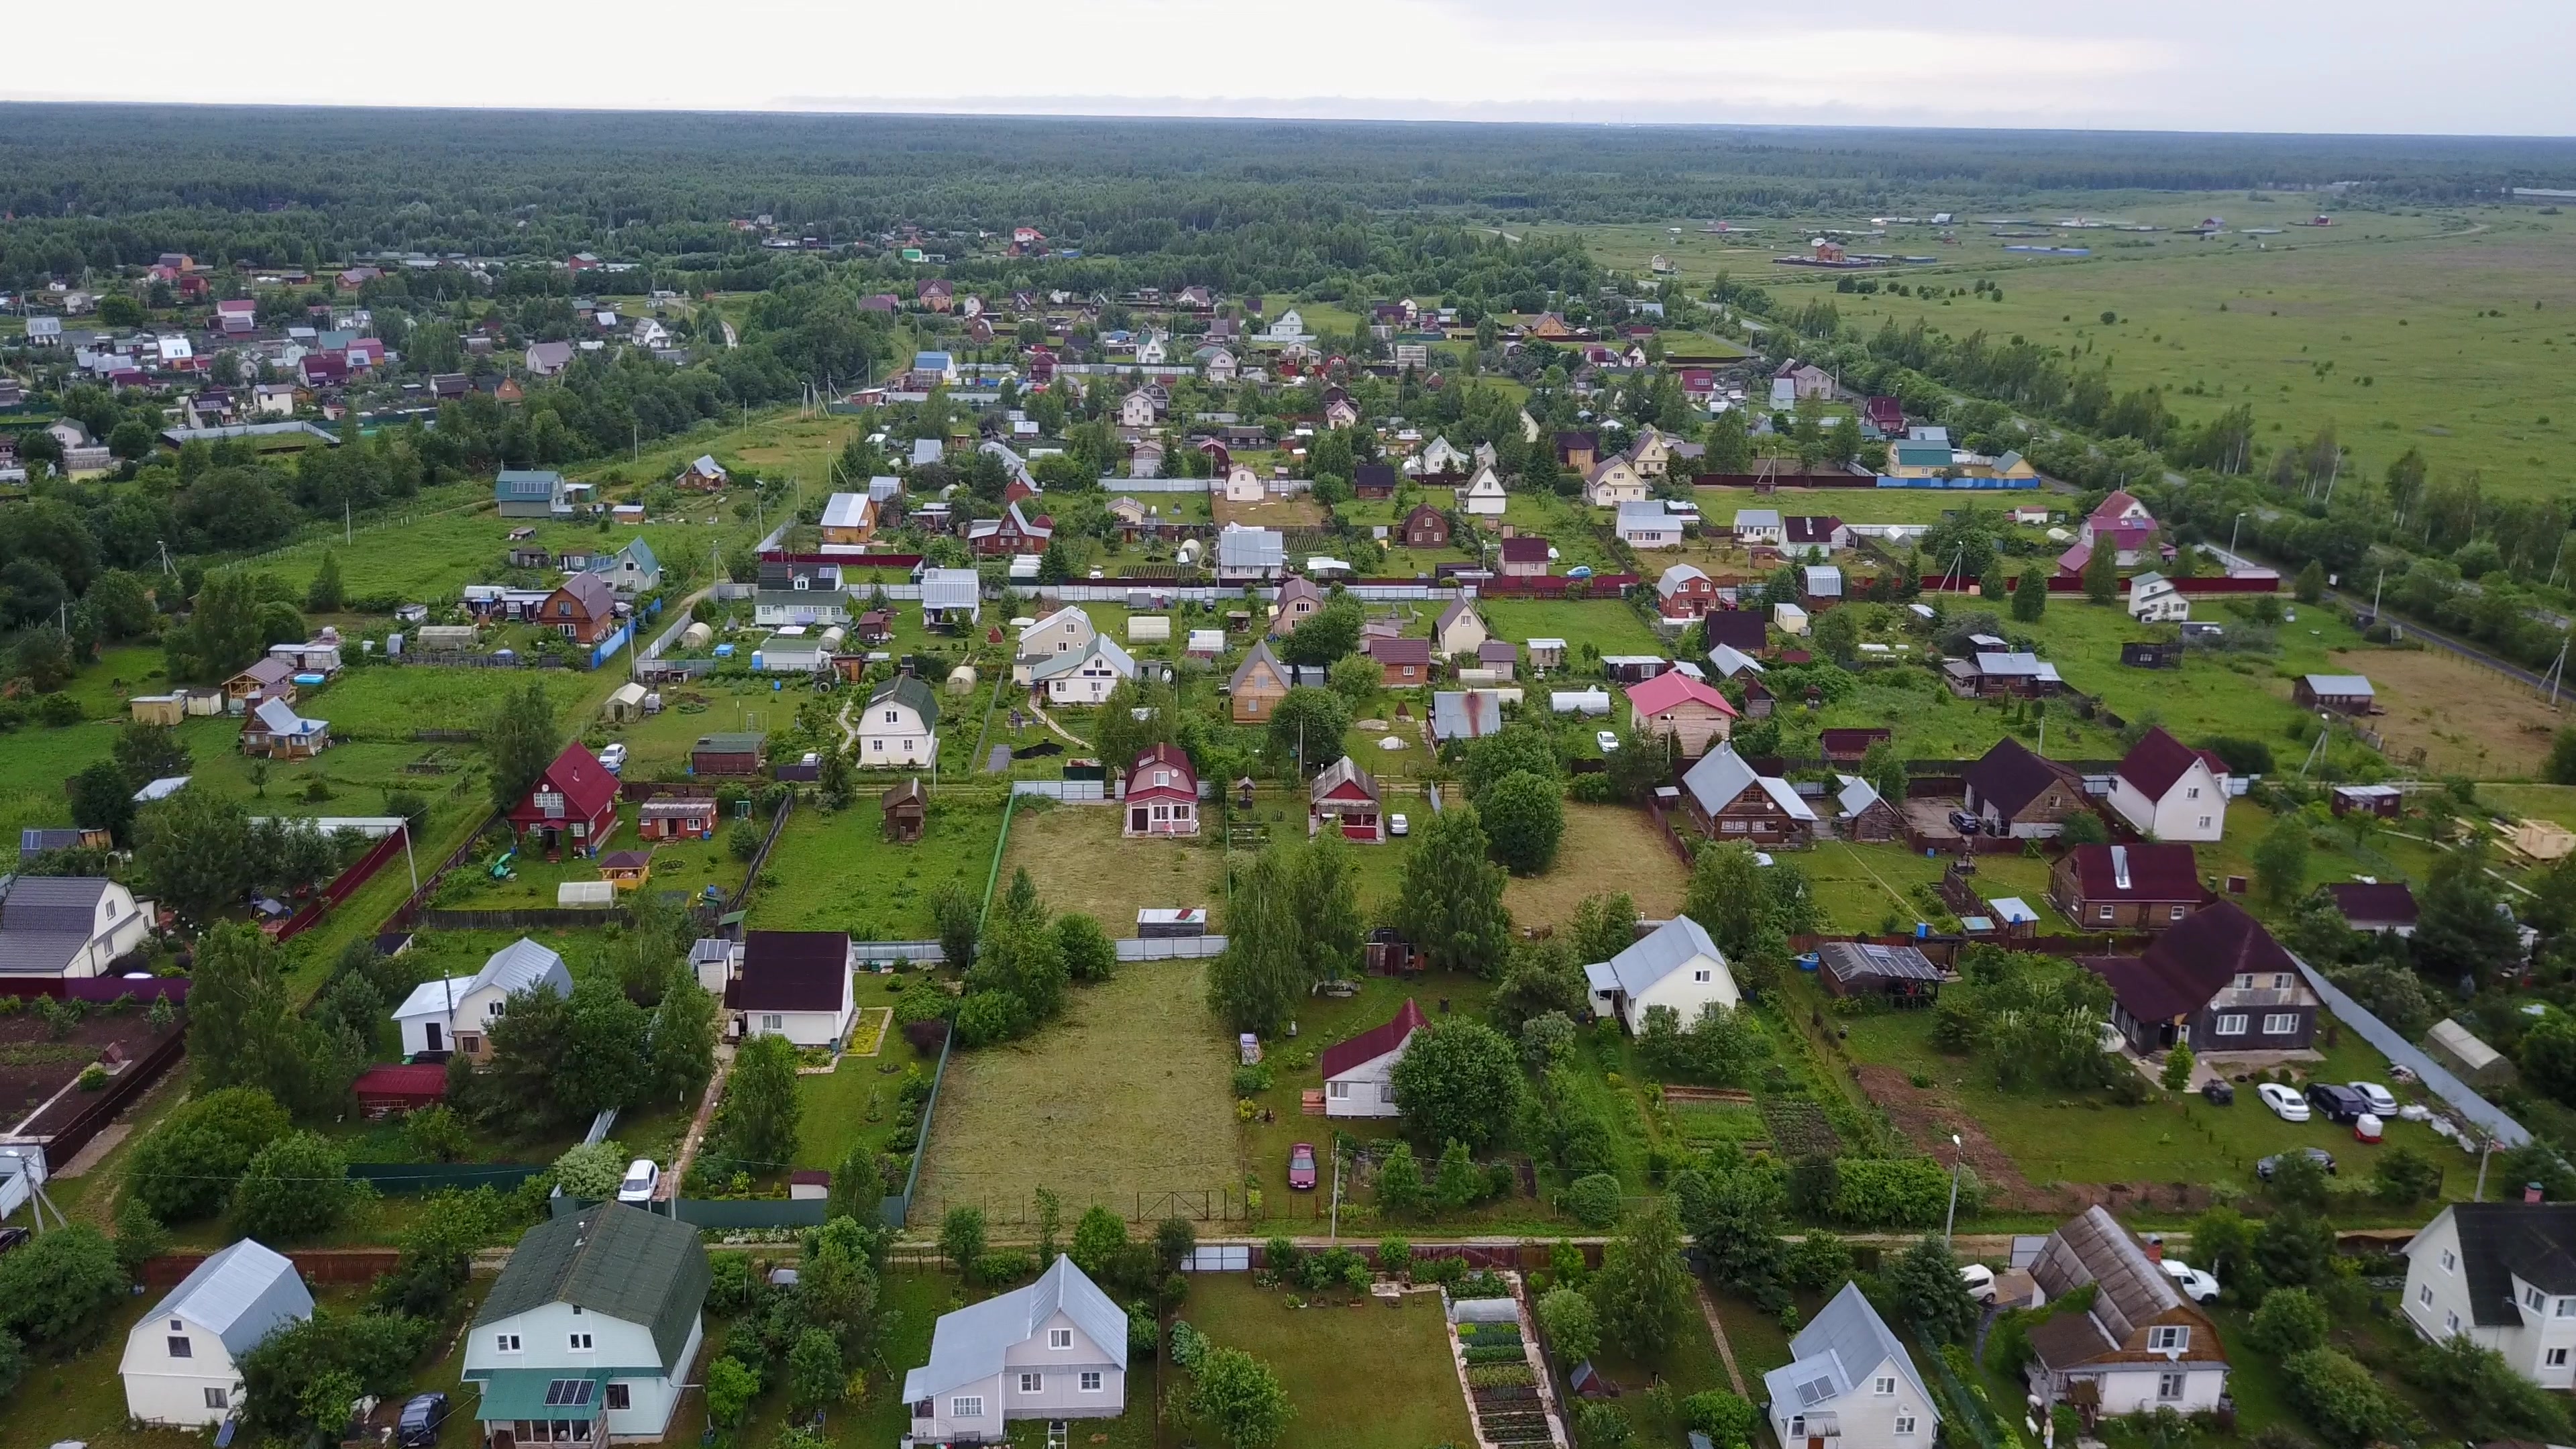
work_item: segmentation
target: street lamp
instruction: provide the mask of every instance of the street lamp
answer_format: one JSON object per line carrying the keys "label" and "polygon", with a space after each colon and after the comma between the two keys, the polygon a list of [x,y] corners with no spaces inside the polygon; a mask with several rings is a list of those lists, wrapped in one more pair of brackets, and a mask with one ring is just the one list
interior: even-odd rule
{"label": "street lamp", "polygon": [[1963,1140],[1959,1134],[1955,1133],[1951,1137],[1954,1145],[1954,1164],[1951,1176],[1949,1203],[1945,1220],[1944,1241],[1945,1249],[1950,1243],[1953,1235],[1959,1180],[1959,1170],[1963,1163],[1964,1149]]}
{"label": "street lamp", "polygon": [[2237,540],[2241,532],[2241,523],[2245,513],[2241,511],[2236,514],[2231,528],[2230,565],[2234,567]]}

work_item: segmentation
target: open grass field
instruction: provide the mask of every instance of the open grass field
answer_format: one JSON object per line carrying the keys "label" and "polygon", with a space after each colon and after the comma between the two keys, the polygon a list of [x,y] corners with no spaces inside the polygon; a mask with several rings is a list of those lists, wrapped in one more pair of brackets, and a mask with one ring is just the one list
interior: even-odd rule
{"label": "open grass field", "polygon": [[2576,786],[2525,784],[2480,784],[2476,797],[2481,806],[2516,818],[2527,817],[2552,821],[2563,825],[2576,821]]}
{"label": "open grass field", "polygon": [[1001,1224],[1021,1222],[1040,1186],[1060,1193],[1069,1215],[1097,1202],[1132,1216],[1161,1217],[1156,1205],[1165,1193],[1201,1194],[1229,1187],[1235,1180],[1235,1123],[1227,1083],[1234,1043],[1206,1008],[1203,961],[1127,964],[1110,982],[1073,990],[1063,1017],[1023,1041],[955,1055],[950,1063],[913,1212],[914,1222],[935,1224],[950,1206],[980,1205]]}
{"label": "open grass field", "polygon": [[1604,654],[1641,654],[1666,652],[1655,631],[1623,603],[1613,599],[1583,600],[1535,600],[1479,599],[1477,607],[1493,634],[1523,644],[1532,637],[1562,638],[1567,642],[1570,665],[1588,642]]}
{"label": "open grass field", "polygon": [[[1355,1306],[1290,1308],[1288,1291],[1260,1288],[1242,1274],[1196,1274],[1180,1314],[1220,1347],[1244,1350],[1276,1372],[1294,1412],[1275,1449],[1420,1449],[1427,1445],[1470,1443],[1472,1436],[1466,1402],[1451,1355],[1439,1293],[1407,1293],[1394,1308],[1364,1297]],[[1176,1405],[1186,1393],[1175,1387]]]}
{"label": "open grass field", "polygon": [[847,810],[831,812],[809,806],[798,808],[768,859],[763,875],[777,878],[758,887],[751,897],[749,925],[756,930],[847,930],[860,940],[924,940],[935,935],[931,898],[941,884],[954,882],[981,900],[1000,833],[999,805],[932,801],[921,841],[902,845],[886,839],[875,793],[866,793]]}
{"label": "open grass field", "polygon": [[1688,884],[1688,868],[1662,839],[1643,810],[1626,806],[1569,802],[1565,806],[1565,831],[1555,863],[1542,875],[1510,879],[1504,901],[1518,924],[1562,924],[1571,920],[1577,905],[1587,895],[1627,892],[1634,898],[1640,917],[1661,918],[1677,913]]}
{"label": "open grass field", "polygon": [[1124,811],[1115,805],[1061,805],[1034,809],[1025,803],[1015,811],[1003,865],[1006,881],[1012,871],[1026,869],[1053,911],[1091,914],[1113,937],[1134,936],[1139,909],[1203,906],[1222,916],[1222,836],[1213,829],[1194,840],[1126,839],[1120,834]]}
{"label": "open grass field", "polygon": [[2334,665],[2369,674],[2386,712],[2364,723],[2382,735],[2389,761],[2432,775],[2465,775],[2476,779],[2521,778],[2537,774],[2556,732],[2567,723],[2566,711],[2518,683],[2435,650],[2405,651],[2366,649],[2332,654]]}

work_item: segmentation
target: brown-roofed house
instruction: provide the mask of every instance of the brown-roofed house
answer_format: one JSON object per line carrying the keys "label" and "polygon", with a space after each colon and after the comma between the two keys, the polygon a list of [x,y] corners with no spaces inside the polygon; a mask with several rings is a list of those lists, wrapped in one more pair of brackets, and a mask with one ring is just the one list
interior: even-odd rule
{"label": "brown-roofed house", "polygon": [[2141,1244],[2103,1208],[2097,1205],[2065,1223],[2045,1241],[2029,1272],[2050,1301],[2090,1285],[2096,1289],[2090,1310],[2056,1313],[2031,1327],[2028,1338],[2033,1355],[2026,1371],[2031,1389],[2045,1407],[2065,1402],[2079,1407],[2087,1422],[2168,1406],[2186,1414],[2216,1409],[2225,1391],[2229,1363],[2214,1324],[2202,1310],[2187,1300]]}
{"label": "brown-roofed house", "polygon": [[2162,931],[2182,921],[2208,897],[2198,878],[2193,848],[2183,844],[2081,844],[2069,850],[2051,870],[2050,898],[2069,919],[2083,929],[2097,931],[2129,930]]}
{"label": "brown-roofed house", "polygon": [[1769,649],[1765,616],[1757,610],[1710,609],[1701,620],[1705,644],[1711,651],[1723,645],[1748,655],[1759,655]]}
{"label": "brown-roofed house", "polygon": [[613,587],[604,575],[584,572],[567,577],[542,603],[538,622],[580,645],[595,645],[609,636],[617,627]]}
{"label": "brown-roofed house", "polygon": [[1500,540],[1498,573],[1507,577],[1543,576],[1547,574],[1551,551],[1550,543],[1543,537],[1523,535]]}
{"label": "brown-roofed house", "polygon": [[1415,549],[1443,549],[1449,546],[1451,538],[1451,523],[1444,511],[1427,504],[1416,505],[1406,516],[1401,527],[1401,538],[1405,547]]}
{"label": "brown-roofed house", "polygon": [[2133,829],[2156,840],[2213,842],[2222,839],[2225,819],[2227,767],[2213,752],[2192,750],[2160,727],[2151,727],[2118,766],[2108,803]]}
{"label": "brown-roofed house", "polygon": [[741,1036],[782,1035],[799,1046],[836,1046],[846,1034],[854,1012],[851,941],[845,932],[750,931],[745,935],[743,949],[724,990],[723,1005],[733,1014]]}
{"label": "brown-roofed house", "polygon": [[2066,817],[2089,808],[2079,777],[2073,770],[2032,753],[2016,739],[2007,735],[1966,771],[1966,809],[1981,818],[1988,833],[2024,839],[2053,838],[2061,833]]}
{"label": "brown-roofed house", "polygon": [[1300,624],[1320,611],[1326,602],[1323,592],[1311,581],[1301,576],[1292,576],[1283,583],[1276,600],[1276,605],[1268,633],[1273,638],[1285,637]]}
{"label": "brown-roofed house", "polygon": [[2419,906],[2406,883],[2354,881],[2332,884],[2324,887],[2351,929],[2362,932],[2393,934],[2402,938],[2411,936],[2419,920]]}
{"label": "brown-roofed house", "polygon": [[926,824],[927,792],[917,775],[883,793],[880,801],[883,832],[890,839],[904,844],[920,840]]}
{"label": "brown-roofed house", "polygon": [[2114,997],[2113,1022],[2137,1052],[2150,1053],[2185,1044],[2205,1058],[2215,1052],[2277,1052],[2310,1047],[2321,1002],[2289,955],[2256,920],[2230,901],[2219,899],[2204,905],[2159,936],[2142,957],[2081,957],[2082,964],[2109,983]]}
{"label": "brown-roofed house", "polygon": [[1326,830],[1337,830],[1345,839],[1360,843],[1382,843],[1385,839],[1378,784],[1371,775],[1346,756],[1319,773],[1310,785],[1310,836]]}
{"label": "brown-roofed house", "polygon": [[1430,681],[1432,674],[1431,640],[1412,638],[1383,638],[1366,641],[1365,653],[1381,666],[1384,684],[1388,687],[1418,687]]}

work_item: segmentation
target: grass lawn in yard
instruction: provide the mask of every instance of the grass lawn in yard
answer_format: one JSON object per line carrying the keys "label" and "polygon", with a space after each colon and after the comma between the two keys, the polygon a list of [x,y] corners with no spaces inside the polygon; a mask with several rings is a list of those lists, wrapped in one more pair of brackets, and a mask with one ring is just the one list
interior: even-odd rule
{"label": "grass lawn in yard", "polygon": [[[1741,1297],[1711,1287],[1708,1291],[1736,1362],[1757,1403],[1761,1396],[1760,1375],[1793,1361],[1789,1343],[1791,1335],[1781,1328],[1778,1318]],[[1812,1318],[1813,1304],[1801,1302],[1802,1313]]]}
{"label": "grass lawn in yard", "polygon": [[[1697,1392],[1732,1388],[1696,1299],[1687,1302],[1677,1322],[1674,1341],[1658,1354],[1639,1357],[1608,1341],[1592,1357],[1594,1367],[1624,1391],[1615,1404],[1631,1423],[1637,1445],[1676,1449],[1685,1444],[1685,1428],[1678,1418],[1678,1402]],[[1673,1416],[1660,1414],[1650,1406],[1644,1391],[1659,1380],[1669,1386],[1677,1410]],[[1738,1352],[1740,1367],[1743,1350],[1730,1334],[1730,1346]],[[1748,1377],[1748,1385],[1759,1397],[1759,1386]]]}
{"label": "grass lawn in yard", "polygon": [[2514,818],[2534,818],[2564,825],[2576,819],[2576,786],[2531,784],[2490,784],[2478,785],[2476,798],[2481,806]]}
{"label": "grass lawn in yard", "polygon": [[1015,808],[1003,863],[1003,881],[1025,868],[1048,905],[1055,911],[1089,914],[1113,937],[1135,936],[1140,908],[1203,907],[1219,913],[1224,899],[1222,834],[1212,827],[1191,839],[1126,839],[1121,835],[1124,810],[1117,805],[1053,804],[1032,800]]}
{"label": "grass lawn in yard", "polygon": [[[1407,1293],[1394,1308],[1364,1297],[1357,1306],[1290,1308],[1288,1291],[1258,1288],[1246,1274],[1196,1274],[1180,1314],[1220,1347],[1243,1350],[1271,1367],[1295,1411],[1274,1449],[1421,1449],[1427,1445],[1469,1443],[1473,1432],[1447,1338],[1439,1293]],[[1171,1395],[1178,1414],[1188,1389],[1176,1382]]]}
{"label": "grass lawn in yard", "polygon": [[1205,962],[1126,963],[1110,982],[1072,989],[1063,1016],[1025,1040],[954,1054],[930,1132],[928,1158],[912,1214],[915,1224],[936,1224],[949,1206],[979,1205],[1001,1225],[1023,1222],[1038,1186],[1056,1190],[1072,1216],[1096,1201],[1131,1216],[1159,1219],[1163,1193],[1201,1194],[1229,1188],[1236,1182],[1235,1125],[1227,1079],[1235,1058],[1232,1037],[1205,1007]]}
{"label": "grass lawn in yard", "polygon": [[1517,925],[1562,925],[1570,922],[1581,899],[1592,894],[1630,893],[1642,918],[1666,918],[1678,911],[1688,884],[1689,870],[1663,839],[1645,812],[1632,806],[1566,802],[1565,829],[1555,863],[1541,875],[1510,878],[1504,899]]}
{"label": "grass lawn in yard", "polygon": [[[1878,933],[1892,912],[1901,931],[1920,921],[1932,921],[1937,902],[1928,905],[1915,892],[1940,881],[1955,856],[1927,857],[1899,843],[1861,844],[1828,839],[1804,856],[1792,857],[1807,871],[1832,932]],[[2041,915],[2041,930],[2072,931],[2045,899],[2050,861],[1999,854],[1976,857],[1978,887],[1989,899],[2018,896]]]}
{"label": "grass lawn in yard", "polygon": [[1584,644],[1592,644],[1601,654],[1664,654],[1669,651],[1653,630],[1623,602],[1615,599],[1560,600],[1482,599],[1476,606],[1494,635],[1522,644],[1534,636],[1565,639],[1569,670],[1579,664]]}
{"label": "grass lawn in yard", "polygon": [[[900,1033],[889,1032],[875,1057],[844,1056],[832,1073],[798,1076],[797,1086],[800,1103],[800,1143],[794,1159],[797,1166],[836,1169],[859,1147],[881,1152],[895,1125],[897,1088],[904,1068],[916,1065],[925,1076],[936,1067],[936,1054],[922,1057]],[[858,1002],[865,1009],[890,1000],[884,986],[900,977],[863,975],[858,982]]]}
{"label": "grass lawn in yard", "polygon": [[[567,852],[550,862],[541,849],[519,849],[509,863],[514,878],[494,881],[485,868],[460,869],[449,876],[435,902],[442,909],[501,910],[555,908],[560,884],[601,880],[600,858]],[[605,838],[600,854],[642,850],[650,854],[650,875],[640,889],[680,893],[695,902],[710,885],[728,896],[740,883],[745,863],[732,857],[723,832],[715,839],[644,840],[637,831],[640,803],[621,803],[617,829]],[[486,868],[501,849],[489,844],[477,862]],[[754,818],[755,829],[765,829],[765,822]]]}
{"label": "grass lawn in yard", "polygon": [[953,881],[981,900],[1001,828],[1001,805],[983,802],[944,803],[934,796],[921,840],[903,845],[886,839],[876,791],[864,791],[849,809],[833,812],[809,805],[798,807],[768,859],[763,875],[778,878],[753,890],[748,925],[757,930],[848,930],[859,940],[927,940],[935,935],[931,901],[939,886]]}

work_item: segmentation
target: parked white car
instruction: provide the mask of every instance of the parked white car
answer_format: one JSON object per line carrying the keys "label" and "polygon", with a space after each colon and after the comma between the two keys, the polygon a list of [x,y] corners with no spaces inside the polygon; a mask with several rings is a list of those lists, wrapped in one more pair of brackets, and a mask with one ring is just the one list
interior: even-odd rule
{"label": "parked white car", "polygon": [[1596,731],[1596,744],[1602,754],[1606,755],[1617,751],[1620,746],[1619,737],[1614,731],[1607,730]]}
{"label": "parked white car", "polygon": [[2283,1120],[2296,1123],[2310,1121],[2311,1110],[2306,1100],[2292,1087],[2278,1083],[2267,1082],[2258,1086],[2258,1095],[2264,1104]]}
{"label": "parked white car", "polygon": [[604,747],[599,756],[601,766],[613,775],[620,773],[628,755],[627,745],[622,742],[614,742]]}
{"label": "parked white car", "polygon": [[1958,1270],[1960,1278],[1970,1297],[1980,1304],[1993,1304],[1997,1295],[1995,1275],[1991,1269],[1981,1264],[1971,1264],[1962,1265]]}
{"label": "parked white car", "polygon": [[2349,1089],[2364,1099],[2370,1111],[2384,1120],[2396,1115],[2399,1105],[2388,1087],[2373,1082],[2355,1081],[2347,1084]]}
{"label": "parked white car", "polygon": [[2198,1303],[2206,1304],[2216,1299],[2220,1292],[2220,1285],[2213,1275],[2193,1267],[2183,1260],[2166,1257],[2161,1265],[2165,1273],[2185,1296]]}
{"label": "parked white car", "polygon": [[1409,818],[1403,814],[1393,814],[1388,817],[1388,831],[1391,836],[1402,837],[1409,835]]}
{"label": "parked white car", "polygon": [[646,1204],[651,1202],[660,1177],[658,1166],[649,1159],[635,1159],[630,1165],[617,1193],[617,1200],[621,1203]]}

